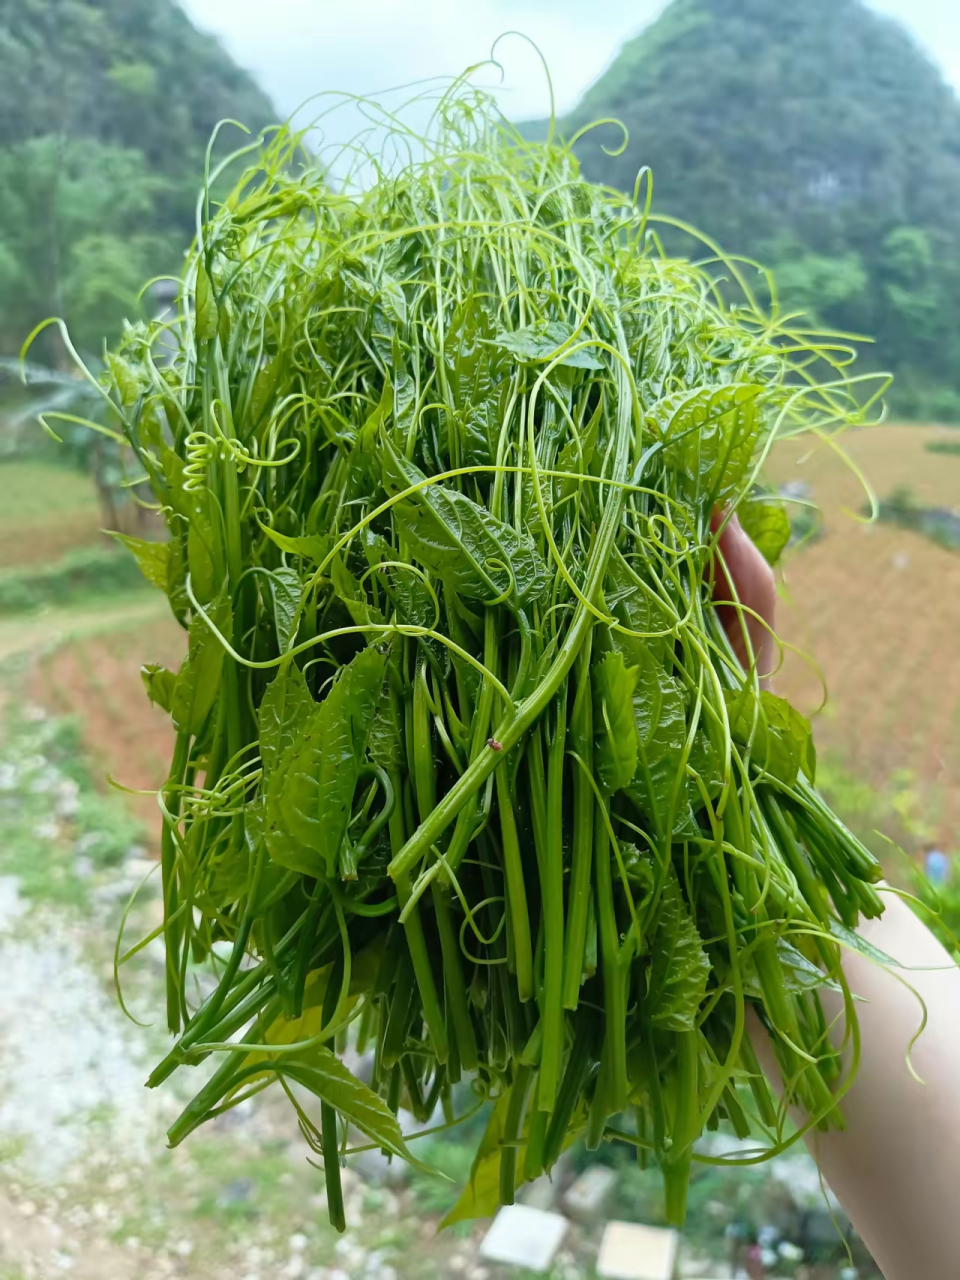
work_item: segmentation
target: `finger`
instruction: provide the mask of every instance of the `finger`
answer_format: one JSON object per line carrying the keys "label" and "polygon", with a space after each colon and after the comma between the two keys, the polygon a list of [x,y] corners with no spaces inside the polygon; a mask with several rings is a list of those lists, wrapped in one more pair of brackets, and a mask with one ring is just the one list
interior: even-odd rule
{"label": "finger", "polygon": [[742,527],[735,513],[728,518],[726,512],[718,510],[713,513],[710,526],[715,533],[720,528],[714,580],[714,597],[720,617],[738,658],[745,669],[749,669],[756,657],[758,673],[762,678],[769,677],[774,665],[776,648],[771,632],[775,622],[776,588],[773,571]]}

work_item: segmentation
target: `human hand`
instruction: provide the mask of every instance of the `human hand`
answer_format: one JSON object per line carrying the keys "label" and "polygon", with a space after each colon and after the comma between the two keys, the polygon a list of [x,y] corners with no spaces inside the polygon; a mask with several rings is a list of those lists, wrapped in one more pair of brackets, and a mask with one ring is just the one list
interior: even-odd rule
{"label": "human hand", "polygon": [[[715,563],[714,599],[721,620],[741,665],[748,671],[755,660],[762,687],[767,687],[776,665],[777,646],[773,634],[776,600],[776,589],[773,571],[742,527],[735,512],[728,520],[726,511],[719,509],[712,514],[711,528],[714,533],[723,524],[717,543],[719,553]],[[748,651],[748,638],[752,656]]]}

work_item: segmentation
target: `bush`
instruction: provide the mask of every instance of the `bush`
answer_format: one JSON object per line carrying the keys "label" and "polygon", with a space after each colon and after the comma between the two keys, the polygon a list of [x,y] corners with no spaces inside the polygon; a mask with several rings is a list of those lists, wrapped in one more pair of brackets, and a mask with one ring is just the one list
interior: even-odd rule
{"label": "bush", "polygon": [[25,568],[0,573],[0,615],[20,613],[51,605],[64,605],[89,596],[120,594],[144,588],[146,584],[133,557],[122,550],[110,548],[92,548],[70,553],[50,566]]}
{"label": "bush", "polygon": [[103,795],[95,791],[81,792],[75,820],[78,837],[77,847],[97,867],[115,866],[122,862],[133,847],[145,843],[143,827],[129,812],[120,798],[115,795]]}

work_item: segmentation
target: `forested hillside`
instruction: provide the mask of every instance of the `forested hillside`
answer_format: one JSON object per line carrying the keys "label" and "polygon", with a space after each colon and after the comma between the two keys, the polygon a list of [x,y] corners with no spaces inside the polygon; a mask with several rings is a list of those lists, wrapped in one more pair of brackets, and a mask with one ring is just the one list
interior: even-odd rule
{"label": "forested hillside", "polygon": [[[748,254],[774,267],[785,302],[830,326],[874,335],[878,345],[865,358],[898,374],[893,407],[912,416],[960,420],[960,102],[905,31],[854,0],[808,0],[793,5],[762,0],[674,0],[656,22],[625,45],[612,65],[560,127],[567,137],[597,117],[615,116],[629,129],[629,142],[619,155],[604,154],[622,141],[618,129],[602,125],[577,144],[587,176],[630,190],[642,165],[653,168],[655,209],[685,219],[718,239],[731,252]],[[543,123],[525,128],[542,134]]]}
{"label": "forested hillside", "polygon": [[[247,74],[237,68],[215,40],[196,31],[173,0],[0,0],[0,353],[15,351],[32,325],[52,313],[66,316],[79,343],[94,347],[115,331],[123,315],[136,315],[138,288],[152,275],[176,269],[192,233],[194,204],[208,139],[218,120],[232,116],[257,130],[275,117],[270,103]],[[235,147],[243,135],[231,129],[230,145]]]}

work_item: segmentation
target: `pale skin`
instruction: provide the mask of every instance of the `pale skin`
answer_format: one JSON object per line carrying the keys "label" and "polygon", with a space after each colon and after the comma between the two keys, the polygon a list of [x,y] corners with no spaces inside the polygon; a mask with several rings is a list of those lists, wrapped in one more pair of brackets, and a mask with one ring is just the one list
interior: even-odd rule
{"label": "pale skin", "polygon": [[[862,923],[858,933],[904,967],[890,972],[851,951],[842,962],[851,990],[862,999],[857,1006],[861,1035],[861,1060],[857,1079],[842,1103],[846,1131],[814,1135],[807,1143],[825,1178],[888,1280],[956,1280],[960,1275],[960,1213],[955,1202],[960,1181],[960,970],[930,931],[899,898],[887,890],[883,917]],[[736,598],[773,628],[776,596],[773,573],[734,518],[724,528],[718,543],[728,574],[718,573],[716,598],[721,601]],[[776,663],[776,646],[763,622],[744,613],[760,676],[769,677]],[[760,1060],[774,1084],[779,1081],[772,1049],[758,1018],[752,1017],[749,1025]],[[745,666],[747,654],[740,621],[732,605],[722,606],[724,625]],[[842,1039],[842,999],[825,992],[822,1000],[828,1018],[836,1018],[837,1038]],[[910,1053],[914,1076],[907,1061],[909,1045],[921,1022],[922,1008],[906,981],[927,1007],[928,1024]]]}

